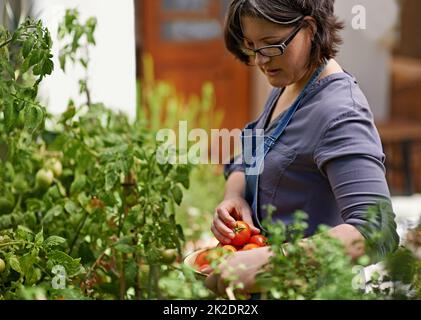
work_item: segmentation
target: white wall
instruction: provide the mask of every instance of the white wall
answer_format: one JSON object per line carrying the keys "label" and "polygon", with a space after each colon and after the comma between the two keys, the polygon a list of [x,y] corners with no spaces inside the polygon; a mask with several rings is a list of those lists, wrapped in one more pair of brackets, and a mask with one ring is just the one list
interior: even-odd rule
{"label": "white wall", "polygon": [[[356,77],[360,86],[366,95],[375,118],[378,121],[388,120],[390,107],[390,70],[389,66],[391,57],[391,49],[386,43],[391,41],[393,36],[399,13],[396,0],[336,0],[335,9],[337,15],[346,22],[346,28],[342,34],[344,41],[338,59],[339,63],[348,71]],[[352,22],[355,18],[357,13],[352,11],[356,5],[362,5],[366,11],[366,29],[353,29]]]}
{"label": "white wall", "polygon": [[89,84],[92,89],[92,102],[102,102],[107,106],[115,110],[121,110],[134,119],[136,102],[136,73],[134,5],[133,0],[34,0],[34,11],[50,30],[54,43],[53,49],[55,69],[52,75],[46,78],[40,90],[40,94],[44,103],[48,105],[49,111],[55,114],[60,113],[66,109],[69,98],[73,98],[77,104],[85,102],[86,98],[78,93],[78,79],[83,78],[82,68],[66,67],[66,75],[61,71],[58,59],[59,48],[56,39],[58,23],[61,22],[67,8],[78,8],[82,23],[90,16],[95,16],[98,22],[95,34],[97,44],[91,51],[91,62],[89,70],[90,80]]}

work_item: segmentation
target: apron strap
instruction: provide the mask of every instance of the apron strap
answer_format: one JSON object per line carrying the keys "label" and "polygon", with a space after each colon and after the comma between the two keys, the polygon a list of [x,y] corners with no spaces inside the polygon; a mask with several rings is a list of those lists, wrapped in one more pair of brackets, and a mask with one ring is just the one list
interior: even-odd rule
{"label": "apron strap", "polygon": [[[261,224],[258,216],[260,211],[258,207],[258,194],[259,176],[263,170],[264,160],[267,154],[281,136],[299,108],[304,97],[308,92],[311,86],[313,86],[327,65],[326,59],[323,64],[316,70],[302,91],[293,104],[281,118],[270,136],[264,137],[263,143],[257,143],[258,140],[255,135],[248,137],[248,141],[245,141],[245,137],[242,133],[243,153],[243,163],[245,164],[246,182],[246,200],[251,206],[253,214],[253,220],[257,227],[263,230],[265,230]],[[251,159],[245,159],[244,154],[256,156],[253,162]],[[253,143],[258,144],[253,147]],[[245,152],[246,148],[250,152]]]}

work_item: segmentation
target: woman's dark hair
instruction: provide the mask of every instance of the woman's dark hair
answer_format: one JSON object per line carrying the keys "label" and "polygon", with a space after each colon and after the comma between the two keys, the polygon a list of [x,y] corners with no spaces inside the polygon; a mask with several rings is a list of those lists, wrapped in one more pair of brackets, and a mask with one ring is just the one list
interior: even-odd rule
{"label": "woman's dark hair", "polygon": [[[343,29],[344,25],[334,14],[334,0],[233,0],[230,5],[226,18],[225,29],[225,43],[228,50],[241,61],[248,65],[250,58],[242,52],[241,48],[243,44],[243,33],[241,25],[241,17],[246,17],[260,18],[285,26],[294,26],[302,22],[302,17],[306,16],[310,16],[314,18],[317,24],[317,32],[315,35],[310,55],[309,68],[318,66],[322,64],[324,59],[329,59],[333,58],[337,55],[339,45],[343,42],[338,32]],[[307,21],[303,26],[310,25]]]}

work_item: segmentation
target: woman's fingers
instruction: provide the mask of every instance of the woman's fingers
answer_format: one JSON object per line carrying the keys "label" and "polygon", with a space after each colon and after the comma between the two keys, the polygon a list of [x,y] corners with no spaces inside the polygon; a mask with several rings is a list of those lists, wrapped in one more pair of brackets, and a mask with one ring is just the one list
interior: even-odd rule
{"label": "woman's fingers", "polygon": [[245,205],[245,201],[239,200],[235,200],[237,201],[225,202],[216,209],[213,225],[214,225],[214,229],[218,231],[220,236],[225,238],[223,243],[230,243],[225,241],[228,239],[229,242],[234,236],[231,229],[235,227],[236,221],[241,220],[245,221],[250,227],[251,231],[253,235],[260,233],[260,230],[254,226],[252,216],[252,212],[249,206]]}
{"label": "woman's fingers", "polygon": [[212,233],[213,233],[217,240],[223,244],[229,244],[231,241],[231,239],[225,236],[218,231],[212,223],[211,229]]}
{"label": "woman's fingers", "polygon": [[213,220],[213,224],[216,229],[224,236],[230,238],[228,239],[233,239],[235,235],[234,234],[233,230],[226,226],[226,224],[222,223],[224,222],[217,217]]}
{"label": "woman's fingers", "polygon": [[243,221],[244,221],[248,224],[253,235],[258,234],[260,233],[260,229],[256,228],[253,223],[253,221],[251,217],[251,216],[249,217],[243,217]]}
{"label": "woman's fingers", "polygon": [[217,208],[217,214],[220,220],[221,220],[229,227],[234,227],[236,222],[236,221],[232,215],[230,213],[227,208]]}

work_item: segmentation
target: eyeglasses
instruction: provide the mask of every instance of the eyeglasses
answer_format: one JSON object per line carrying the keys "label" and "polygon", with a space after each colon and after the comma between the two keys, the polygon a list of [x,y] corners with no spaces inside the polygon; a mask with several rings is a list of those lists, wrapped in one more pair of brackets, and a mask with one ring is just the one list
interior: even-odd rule
{"label": "eyeglasses", "polygon": [[257,57],[256,56],[256,54],[259,53],[263,56],[268,57],[272,57],[279,56],[283,55],[287,47],[292,41],[301,29],[303,26],[300,22],[300,25],[294,29],[294,31],[288,36],[286,40],[281,43],[277,45],[270,45],[262,47],[257,49],[253,49],[242,47],[241,49],[242,53],[251,58]]}

